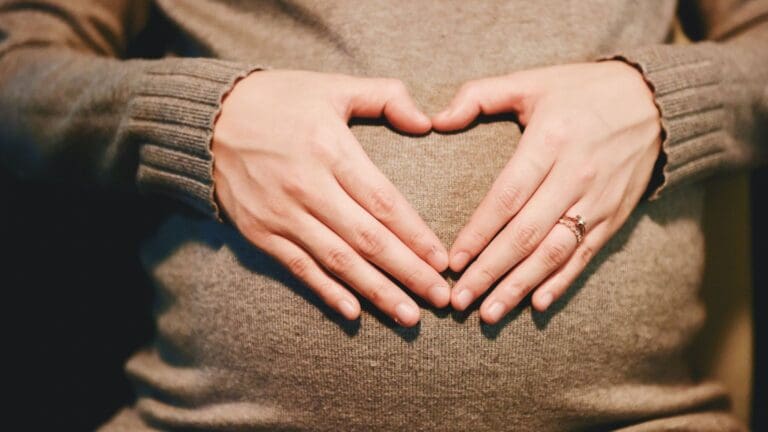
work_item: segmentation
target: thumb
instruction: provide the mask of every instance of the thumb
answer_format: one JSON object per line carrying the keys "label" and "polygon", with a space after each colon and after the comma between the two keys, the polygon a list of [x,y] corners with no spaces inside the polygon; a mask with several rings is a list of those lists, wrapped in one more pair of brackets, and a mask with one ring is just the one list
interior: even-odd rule
{"label": "thumb", "polygon": [[521,122],[526,124],[532,93],[531,86],[515,74],[510,74],[504,76],[485,78],[466,82],[459,89],[447,107],[442,111],[432,116],[431,120],[434,128],[440,131],[448,131],[462,129],[469,125],[479,114],[489,115],[507,112],[516,112]]}
{"label": "thumb", "polygon": [[352,117],[359,117],[374,118],[379,117],[383,114],[394,127],[402,131],[410,133],[424,133],[430,130],[432,126],[429,117],[417,107],[404,83],[398,79],[386,78],[359,78],[352,86],[347,120]]}

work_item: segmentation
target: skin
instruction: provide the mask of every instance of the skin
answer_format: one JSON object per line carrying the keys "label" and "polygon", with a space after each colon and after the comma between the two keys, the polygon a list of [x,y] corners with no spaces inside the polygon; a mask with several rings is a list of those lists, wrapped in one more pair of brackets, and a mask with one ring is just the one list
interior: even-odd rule
{"label": "skin", "polygon": [[[652,91],[635,68],[619,60],[554,66],[517,72],[465,83],[445,110],[432,117],[433,128],[443,131],[457,130],[466,126],[479,114],[516,113],[524,131],[517,149],[450,248],[450,269],[464,272],[452,289],[451,305],[461,311],[497,282],[480,307],[481,320],[495,324],[534,290],[531,301],[535,310],[544,311],[563,294],[597,252],[624,223],[647,187],[661,144],[659,112],[654,103]],[[577,245],[576,236],[557,220],[563,215],[582,215],[587,222],[584,240]]]}
{"label": "skin", "polygon": [[[471,81],[463,84],[446,109],[429,118],[416,107],[404,84],[397,80],[289,70],[259,71],[239,81],[224,101],[214,129],[212,145],[217,200],[224,213],[253,244],[275,257],[333,308],[349,319],[357,319],[361,308],[354,295],[332,276],[337,276],[404,327],[418,324],[420,310],[412,299],[384,276],[386,271],[418,295],[440,308],[449,304],[461,311],[496,284],[480,308],[481,320],[495,324],[533,290],[532,305],[543,312],[563,293],[610,237],[623,225],[645,191],[661,147],[660,118],[651,91],[638,71],[620,60],[552,66]],[[479,114],[496,114],[513,111],[525,129],[517,149],[448,252],[408,202],[371,162],[346,125],[352,117],[386,117],[395,129],[414,134],[465,129]],[[573,232],[556,221],[564,214],[586,218],[586,234],[578,246]],[[463,274],[451,291],[439,273],[448,267]]]}
{"label": "skin", "polygon": [[253,73],[238,81],[224,100],[213,131],[215,197],[225,215],[250,242],[278,260],[316,293],[326,303],[348,319],[356,319],[361,314],[358,299],[339,282],[345,282],[401,325],[409,327],[419,323],[420,311],[414,300],[383,274],[388,273],[416,294],[439,307],[448,306],[451,291],[440,273],[448,267],[447,249],[396,188],[374,165],[349,129],[348,122],[352,117],[377,117],[384,115],[394,127],[404,132],[417,134],[429,132],[431,125],[429,118],[417,108],[403,83],[393,79],[367,78],[293,70],[270,70]]}

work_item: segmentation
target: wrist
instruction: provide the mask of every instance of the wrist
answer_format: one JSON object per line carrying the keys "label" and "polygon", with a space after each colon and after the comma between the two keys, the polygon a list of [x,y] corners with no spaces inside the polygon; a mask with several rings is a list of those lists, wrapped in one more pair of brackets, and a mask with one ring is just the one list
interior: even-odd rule
{"label": "wrist", "polygon": [[217,172],[218,167],[216,163],[217,153],[217,144],[221,143],[222,125],[221,118],[229,111],[233,101],[231,97],[237,90],[246,78],[258,72],[265,70],[263,67],[257,67],[246,72],[234,78],[228,87],[221,94],[216,112],[212,121],[211,130],[211,134],[209,142],[211,187],[210,198],[212,204],[216,210],[214,217],[219,223],[225,223],[228,219],[220,194],[220,177]]}
{"label": "wrist", "polygon": [[665,181],[664,168],[667,162],[667,157],[663,145],[666,134],[662,119],[662,111],[656,99],[656,91],[653,85],[648,79],[642,69],[637,64],[627,61],[622,57],[616,57],[597,60],[601,63],[608,63],[616,66],[628,77],[631,82],[630,88],[638,90],[632,94],[641,94],[640,98],[647,107],[649,116],[654,119],[654,124],[658,131],[656,137],[652,142],[653,150],[656,156],[655,162],[652,167],[648,184],[641,198],[643,200],[651,198],[654,192],[659,190]]}

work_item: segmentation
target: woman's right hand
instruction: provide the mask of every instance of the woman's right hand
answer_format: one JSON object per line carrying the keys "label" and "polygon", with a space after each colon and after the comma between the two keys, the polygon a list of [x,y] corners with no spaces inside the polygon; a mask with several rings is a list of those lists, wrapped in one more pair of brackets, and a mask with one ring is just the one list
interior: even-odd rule
{"label": "woman's right hand", "polygon": [[358,77],[299,70],[263,70],[252,73],[239,81],[225,98],[213,132],[214,175],[216,199],[229,219],[250,242],[278,260],[321,297],[323,301],[350,320],[359,317],[360,306],[355,296],[326,271],[333,273],[403,326],[414,326],[420,319],[419,305],[379,270],[385,271],[418,295],[441,308],[449,304],[450,290],[439,272],[447,268],[448,256],[445,247],[396,188],[371,161],[348,127],[349,118],[385,116],[395,128],[408,133],[425,133],[431,129],[431,120],[418,109],[401,81],[395,79]]}

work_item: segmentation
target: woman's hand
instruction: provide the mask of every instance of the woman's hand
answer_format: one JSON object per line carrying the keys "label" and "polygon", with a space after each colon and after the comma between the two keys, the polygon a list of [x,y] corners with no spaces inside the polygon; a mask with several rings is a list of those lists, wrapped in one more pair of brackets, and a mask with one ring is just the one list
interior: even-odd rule
{"label": "woman's hand", "polygon": [[[595,254],[624,223],[647,187],[661,144],[659,113],[650,90],[639,71],[620,60],[555,66],[524,71],[465,83],[446,109],[432,118],[434,129],[445,131],[464,128],[479,114],[515,112],[525,129],[515,152],[450,249],[450,268],[460,272],[469,261],[476,258],[453,287],[451,302],[456,309],[463,310],[500,278],[507,274],[481,304],[480,315],[485,322],[496,323],[537,286],[531,304],[541,312],[563,294]],[[566,226],[557,223],[562,215],[585,217],[586,234],[578,246],[576,237]]]}
{"label": "woman's hand", "polygon": [[341,285],[326,269],[337,276],[402,325],[413,326],[420,320],[418,305],[372,263],[439,307],[449,304],[450,290],[440,274],[448,265],[447,252],[441,242],[396,188],[371,161],[346,124],[351,117],[378,117],[384,114],[395,128],[410,133],[425,133],[431,129],[431,121],[415,105],[402,82],[392,79],[362,78],[345,75],[291,70],[267,70],[255,72],[238,82],[224,101],[220,115],[215,125],[212,145],[216,199],[239,231],[255,245],[277,259],[332,307],[348,319],[356,319],[361,308],[355,296]]}

